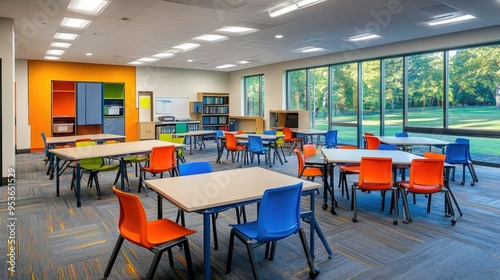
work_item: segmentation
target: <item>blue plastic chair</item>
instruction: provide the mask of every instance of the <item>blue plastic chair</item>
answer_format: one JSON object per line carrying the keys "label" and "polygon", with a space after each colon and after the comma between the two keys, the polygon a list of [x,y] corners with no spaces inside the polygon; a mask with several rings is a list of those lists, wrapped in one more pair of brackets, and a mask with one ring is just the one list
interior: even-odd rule
{"label": "blue plastic chair", "polygon": [[[180,176],[187,176],[192,175],[209,173],[214,172],[210,162],[191,162],[180,164],[178,168]],[[212,224],[214,240],[214,246],[215,250],[218,250],[218,237],[217,233],[216,220],[218,216],[218,212],[225,211],[231,207],[221,207],[212,209],[214,213],[211,215],[212,219]],[[240,208],[236,206],[236,211],[238,222],[240,224],[240,216],[244,216],[243,217],[244,222],[246,222],[246,213],[243,205],[240,210]],[[178,215],[177,213],[176,224],[181,218],[181,225],[185,226],[184,210],[178,209]],[[241,210],[241,215],[239,214]]]}
{"label": "blue plastic chair", "polygon": [[247,152],[251,153],[251,160],[253,163],[253,156],[257,154],[258,163],[260,166],[260,155],[264,155],[266,164],[272,165],[269,156],[269,148],[264,147],[262,137],[254,135],[249,135],[248,138],[248,143]]}
{"label": "blue plastic chair", "polygon": [[397,145],[385,144],[379,144],[378,149],[379,150],[397,150]]}
{"label": "blue plastic chair", "polygon": [[406,132],[402,132],[398,133],[395,133],[395,137],[409,137],[409,134]]}
{"label": "blue plastic chair", "polygon": [[313,261],[306,239],[305,233],[301,225],[300,210],[300,205],[302,189],[302,181],[300,183],[293,185],[276,188],[268,189],[264,192],[260,205],[257,221],[247,223],[238,225],[230,225],[232,228],[230,236],[226,273],[230,273],[231,269],[235,236],[246,245],[255,279],[260,279],[259,271],[255,257],[254,248],[266,243],[266,257],[271,242],[271,252],[270,261],[274,256],[275,242],[298,232],[305,252],[310,270],[309,274],[311,278],[315,278],[319,273],[319,269],[314,267]]}
{"label": "blue plastic chair", "polygon": [[[471,186],[475,186],[476,179],[470,165],[469,157],[468,152],[469,148],[469,144],[465,143],[449,143],[446,148],[446,158],[445,162],[449,164],[458,165],[462,165],[463,169],[461,186],[465,184],[465,167],[467,166],[471,175],[472,179]],[[452,182],[455,178],[455,168],[452,168]]]}
{"label": "blue plastic chair", "polygon": [[472,176],[475,178],[475,182],[478,182],[477,172],[476,174],[474,166],[472,160],[470,153],[470,140],[466,138],[456,138],[455,143],[465,143],[468,145],[467,150],[467,156],[469,161],[469,165],[472,172]]}
{"label": "blue plastic chair", "polygon": [[324,143],[325,148],[336,148],[338,143],[337,144],[337,140],[338,130],[328,130],[325,136],[325,145]]}

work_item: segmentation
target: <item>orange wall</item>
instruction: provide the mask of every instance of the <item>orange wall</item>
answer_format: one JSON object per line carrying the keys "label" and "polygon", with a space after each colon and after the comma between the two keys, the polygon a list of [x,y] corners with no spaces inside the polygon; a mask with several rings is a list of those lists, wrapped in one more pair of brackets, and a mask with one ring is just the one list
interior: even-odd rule
{"label": "orange wall", "polygon": [[121,82],[125,84],[125,132],[127,141],[134,141],[138,140],[137,130],[138,110],[136,107],[136,68],[128,66],[100,65],[96,64],[74,63],[30,60],[28,63],[28,93],[29,97],[28,102],[29,116],[28,120],[31,128],[31,150],[38,150],[43,148],[43,142],[40,135],[43,131],[47,136],[51,135],[51,84],[52,80],[63,81],[89,82]]}

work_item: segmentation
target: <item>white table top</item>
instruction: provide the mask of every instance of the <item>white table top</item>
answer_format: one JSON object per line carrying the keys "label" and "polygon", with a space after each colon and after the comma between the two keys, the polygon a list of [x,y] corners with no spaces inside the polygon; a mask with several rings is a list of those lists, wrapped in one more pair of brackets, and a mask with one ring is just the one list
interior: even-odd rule
{"label": "white table top", "polygon": [[274,140],[285,137],[283,136],[285,135],[278,135],[260,134],[235,134],[235,138],[240,139],[248,139],[249,136],[259,136],[263,139],[261,140]]}
{"label": "white table top", "polygon": [[111,134],[89,134],[87,135],[63,136],[61,137],[47,137],[46,141],[48,145],[52,144],[71,143],[72,143],[79,139],[82,139],[89,138],[94,141],[100,141],[116,139],[125,139],[125,136],[121,135]]}
{"label": "white table top", "polygon": [[323,130],[309,129],[294,129],[290,131],[298,134],[313,135],[324,135],[328,132]]}
{"label": "white table top", "polygon": [[445,146],[450,143],[448,142],[431,138],[423,137],[405,137],[385,136],[375,136],[378,137],[381,143],[402,146],[412,145],[417,146]]}
{"label": "white table top", "polygon": [[280,187],[295,184],[299,182],[303,182],[303,190],[309,190],[321,187],[320,183],[313,182],[286,175],[263,168],[259,167],[251,167],[188,176],[172,177],[160,179],[146,180],[146,184],[164,198],[185,211],[190,212],[256,200],[260,199],[266,189]]}
{"label": "white table top", "polygon": [[196,131],[191,131],[184,133],[180,133],[172,134],[175,136],[196,136],[211,135],[215,135],[216,132],[212,130],[194,130]]}
{"label": "white table top", "polygon": [[346,163],[359,164],[362,157],[379,157],[392,158],[392,163],[400,165],[410,165],[413,159],[418,159],[423,157],[406,152],[398,150],[378,150],[356,149],[322,149],[322,152],[326,159],[330,163]]}
{"label": "white table top", "polygon": [[187,145],[157,140],[146,140],[144,141],[140,141],[124,142],[111,144],[77,147],[54,149],[50,149],[49,152],[69,160],[79,160],[89,158],[100,157],[119,156],[133,154],[149,153],[153,147],[168,146],[174,145],[176,147],[183,147]]}

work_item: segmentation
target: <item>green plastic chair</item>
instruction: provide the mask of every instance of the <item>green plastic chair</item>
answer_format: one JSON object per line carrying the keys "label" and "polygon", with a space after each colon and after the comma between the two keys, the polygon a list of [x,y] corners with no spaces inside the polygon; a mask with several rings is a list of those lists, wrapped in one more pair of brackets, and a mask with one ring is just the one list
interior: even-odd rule
{"label": "green plastic chair", "polygon": [[[101,192],[99,183],[98,176],[97,176],[99,172],[109,172],[116,171],[120,170],[120,165],[116,164],[106,164],[104,157],[100,157],[96,158],[92,158],[84,159],[80,160],[80,167],[83,169],[82,172],[87,171],[90,173],[87,185],[87,187],[92,187],[92,183],[95,182],[96,187],[97,197],[99,200],[101,197]],[[92,146],[97,144],[93,141],[83,141],[75,143],[77,147]],[[76,170],[73,174],[73,178],[76,178]]]}

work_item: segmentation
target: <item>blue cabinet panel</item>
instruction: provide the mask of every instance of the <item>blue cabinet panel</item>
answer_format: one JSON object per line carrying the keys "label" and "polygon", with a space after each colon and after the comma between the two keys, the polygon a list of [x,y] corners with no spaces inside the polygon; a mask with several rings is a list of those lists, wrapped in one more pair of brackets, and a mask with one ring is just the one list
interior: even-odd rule
{"label": "blue cabinet panel", "polygon": [[103,121],[103,108],[102,104],[103,102],[102,83],[77,83],[77,125],[102,125]]}
{"label": "blue cabinet panel", "polygon": [[77,83],[77,91],[76,96],[77,102],[77,111],[76,115],[77,121],[77,125],[86,125],[86,83]]}
{"label": "blue cabinet panel", "polygon": [[104,118],[104,120],[103,133],[108,134],[110,134],[125,135],[124,130],[124,118]]}

